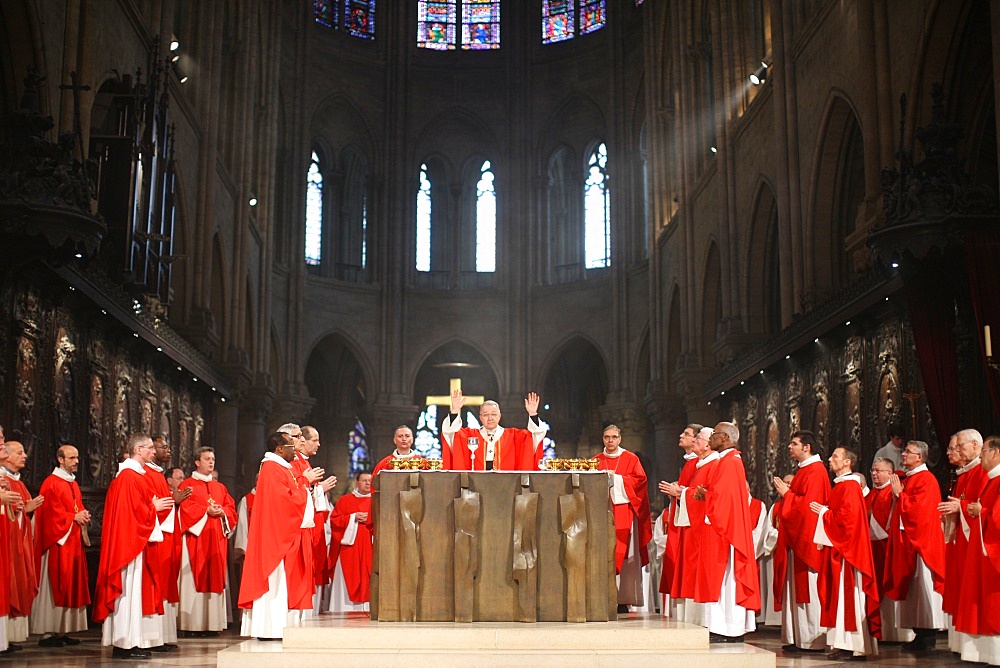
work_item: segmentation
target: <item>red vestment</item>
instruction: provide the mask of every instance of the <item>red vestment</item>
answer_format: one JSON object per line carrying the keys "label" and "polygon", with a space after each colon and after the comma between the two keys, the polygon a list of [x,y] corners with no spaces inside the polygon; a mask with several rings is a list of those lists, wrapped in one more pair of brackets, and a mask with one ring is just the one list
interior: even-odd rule
{"label": "red vestment", "polygon": [[[38,582],[32,522],[23,509],[19,511],[8,506],[4,509],[10,522],[8,529],[9,560],[5,563],[9,568],[10,605],[9,617],[27,617],[30,613],[32,604],[38,591]],[[31,500],[31,496],[23,482],[7,475],[11,490],[19,493],[25,503]]]}
{"label": "red vestment", "polygon": [[[74,519],[77,513],[85,509],[78,483],[51,473],[42,483],[39,492],[46,499],[34,513],[36,534],[36,572],[41,576],[40,565],[43,554],[48,553],[48,575],[54,606],[64,608],[79,608],[89,605],[91,601],[88,582],[88,570],[80,526]],[[68,533],[68,537],[62,546],[58,543]]]}
{"label": "red vestment", "polygon": [[1000,616],[996,615],[1000,607],[1000,475],[989,480],[980,497],[982,508],[979,520],[981,538],[978,544],[972,542],[970,552],[979,563],[979,580],[982,584],[974,600],[967,601],[963,600],[963,604],[975,605],[979,612],[975,617],[977,625],[975,629],[955,627],[960,631],[991,636],[1000,635]]}
{"label": "red vestment", "polygon": [[10,563],[9,540],[10,527],[11,523],[8,519],[8,515],[11,511],[11,507],[5,504],[0,504],[0,565],[0,600],[0,617],[5,617],[9,615],[10,605],[10,578],[6,576]]}
{"label": "red vestment", "polygon": [[[541,443],[536,448],[533,443],[533,435],[529,430],[505,427],[495,445],[494,470],[506,470],[537,471],[543,455]],[[463,427],[453,434],[451,447],[449,447],[443,429],[441,433],[443,470],[485,470],[486,459],[487,440],[480,430],[467,427]],[[478,438],[478,448],[475,452],[474,462],[468,444],[469,437]]]}
{"label": "red vestment", "polygon": [[[181,556],[180,532],[176,526],[176,508],[172,507],[157,513],[158,520],[162,526],[168,526],[163,531],[163,541],[150,543],[145,547],[144,560],[147,568],[151,570],[157,588],[165,601],[172,604],[179,603],[179,591],[178,584]],[[147,481],[151,488],[151,497],[164,498],[172,496],[162,468],[154,464],[147,464]],[[175,521],[172,530],[168,530],[171,518]]]}
{"label": "red vestment", "polygon": [[[128,467],[122,468],[107,490],[102,526],[102,536],[99,567],[94,595],[93,616],[95,621],[102,622],[114,612],[116,600],[123,592],[122,571],[146,549],[156,524],[156,513],[152,504],[152,487],[148,479],[157,474],[147,469],[144,474]],[[144,557],[142,584],[143,616],[163,614],[163,597],[156,587],[152,573]]]}
{"label": "red vestment", "polygon": [[709,544],[714,534],[705,522],[707,510],[706,499],[699,500],[695,498],[699,487],[707,486],[709,479],[718,463],[717,453],[710,453],[706,458],[696,461],[696,469],[683,494],[689,525],[679,527],[680,531],[679,558],[675,564],[673,579],[670,590],[670,597],[675,598],[693,599],[697,596],[702,598],[706,595],[704,585],[700,577],[703,553],[703,548],[710,553]]}
{"label": "red vestment", "polygon": [[256,487],[256,500],[250,522],[248,541],[240,590],[239,608],[249,609],[258,598],[268,591],[268,577],[283,562],[287,581],[289,609],[311,609],[313,592],[311,569],[304,556],[311,553],[302,549],[303,532],[300,528],[307,501],[308,491],[297,482],[291,469],[267,457],[261,466]]}
{"label": "red vestment", "polygon": [[[887,484],[882,488],[872,488],[865,500],[873,521],[887,534],[889,533],[889,523],[894,503],[894,497],[892,493],[891,484]],[[881,596],[884,590],[883,581],[888,538],[880,539],[872,538],[871,543],[878,588]]]}
{"label": "red vestment", "polygon": [[613,510],[616,530],[616,572],[620,572],[629,550],[629,545],[634,521],[639,528],[638,545],[642,566],[649,564],[648,545],[652,538],[652,532],[646,475],[639,459],[634,453],[619,448],[620,456],[610,457],[603,451],[596,456],[598,470],[604,470],[622,476],[625,490],[629,503],[613,504]]}
{"label": "red vestment", "polygon": [[[826,547],[817,546],[813,541],[818,517],[810,508],[810,503],[814,501],[826,506],[831,486],[827,470],[818,458],[814,462],[798,468],[792,480],[789,491],[782,497],[780,534],[792,552],[792,566],[795,582],[796,604],[810,603],[808,571],[818,572],[824,564]],[[775,609],[780,610],[783,602],[784,586],[789,565],[787,561],[782,564],[780,573],[778,561],[774,563],[774,581]]]}
{"label": "red vestment", "polygon": [[[356,604],[370,601],[370,582],[372,566],[372,550],[373,518],[371,514],[371,495],[362,496],[352,493],[343,495],[338,499],[330,518],[332,533],[329,556],[330,570],[333,571],[339,558],[350,601]],[[356,527],[356,534],[352,545],[340,544],[352,522]],[[364,523],[353,522],[352,514],[360,512],[368,513],[368,520]]]}
{"label": "red vestment", "polygon": [[706,500],[710,539],[708,549],[715,549],[714,558],[709,558],[703,553],[700,559],[703,576],[699,579],[704,587],[704,595],[700,598],[696,595],[695,602],[718,602],[732,547],[732,570],[736,585],[735,603],[749,610],[760,610],[759,574],[752,534],[755,523],[751,522],[745,471],[740,453],[733,448],[720,453],[720,458],[709,475]]}
{"label": "red vestment", "polygon": [[898,498],[890,520],[886,570],[884,574],[885,594],[896,601],[905,600],[916,568],[916,558],[918,554],[932,573],[934,590],[941,594],[944,588],[945,566],[944,540],[940,517],[937,507],[941,500],[940,489],[936,477],[925,469],[902,478],[903,490]]}
{"label": "red vestment", "polygon": [[879,595],[871,547],[868,514],[861,486],[853,476],[834,484],[827,501],[829,510],[822,515],[823,528],[833,547],[826,552],[828,564],[819,571],[818,588],[821,604],[821,625],[831,628],[836,627],[838,609],[841,598],[839,589],[842,579],[844,608],[844,630],[854,632],[859,630],[854,603],[855,572],[859,572],[865,597],[866,613],[870,616],[877,613],[879,606]]}
{"label": "red vestment", "polygon": [[[391,470],[391,462],[397,455],[393,453],[382,459],[374,468],[372,474],[373,478],[383,470]],[[420,469],[426,469],[428,464],[425,458],[419,455],[414,454],[411,458],[418,459],[421,463]],[[442,452],[446,446],[444,443]]]}
{"label": "red vestment", "polygon": [[[662,558],[661,575],[659,586],[660,593],[669,595],[674,576],[674,568],[680,568],[679,561],[684,558],[681,549],[681,538],[685,528],[676,526],[675,522],[678,500],[670,498],[668,511],[664,516],[665,525],[664,530],[667,536],[666,547]],[[688,487],[696,469],[698,458],[695,456],[686,460],[679,475],[677,484],[682,487]]]}
{"label": "red vestment", "polygon": [[[323,585],[327,581],[326,574],[326,561],[327,547],[325,541],[325,524],[329,516],[329,511],[317,509],[314,504],[313,527],[302,528],[302,546],[307,572],[312,573],[312,585]],[[303,474],[312,467],[308,458],[297,452],[291,464],[297,481],[306,491],[311,501],[313,497],[314,487]]]}
{"label": "red vestment", "polygon": [[[960,500],[960,510],[958,514],[949,515],[946,521],[954,524],[954,534],[952,541],[945,544],[945,560],[946,568],[942,610],[952,615],[954,627],[975,628],[979,625],[976,619],[977,609],[976,605],[966,605],[964,597],[968,591],[970,598],[976,598],[975,592],[980,588],[979,575],[980,571],[973,563],[970,569],[967,558],[970,545],[979,543],[980,524],[966,514],[969,503],[978,501],[987,482],[987,472],[980,466],[978,458],[969,467],[960,472],[951,495]],[[963,527],[963,520],[970,531],[967,539]]]}
{"label": "red vestment", "polygon": [[[228,537],[237,522],[235,503],[225,486],[217,481],[206,482],[189,477],[179,484],[178,489],[191,488],[192,494],[181,503],[178,515],[180,527],[178,531],[186,542],[195,589],[198,593],[220,593],[224,592],[227,567]],[[210,499],[223,508],[225,515],[216,517],[207,516]],[[206,516],[206,521],[198,537],[187,531],[199,522]]]}

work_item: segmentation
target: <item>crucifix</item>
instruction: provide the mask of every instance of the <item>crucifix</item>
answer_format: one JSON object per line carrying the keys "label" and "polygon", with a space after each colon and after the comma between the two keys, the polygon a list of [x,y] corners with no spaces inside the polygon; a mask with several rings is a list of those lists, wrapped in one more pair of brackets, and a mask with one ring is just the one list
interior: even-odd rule
{"label": "crucifix", "polygon": [[[435,396],[427,395],[425,405],[432,405],[445,406],[450,409],[451,403],[450,393],[456,390],[461,390],[461,378],[450,378],[449,395],[439,395]],[[468,407],[475,406],[481,406],[485,400],[485,396],[474,396],[464,395],[464,406]]]}

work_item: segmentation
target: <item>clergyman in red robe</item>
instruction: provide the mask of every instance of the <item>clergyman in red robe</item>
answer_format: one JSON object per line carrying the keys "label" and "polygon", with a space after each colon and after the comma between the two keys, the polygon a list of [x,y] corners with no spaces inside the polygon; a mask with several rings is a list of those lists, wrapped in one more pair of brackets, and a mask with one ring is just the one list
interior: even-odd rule
{"label": "clergyman in red robe", "polygon": [[528,429],[503,428],[499,424],[501,416],[499,405],[491,400],[484,402],[480,409],[481,429],[462,427],[461,412],[465,400],[461,390],[455,389],[451,395],[451,413],[442,422],[441,430],[443,469],[448,470],[510,470],[537,471],[542,458],[542,442],[547,432],[547,425],[539,420],[537,413],[540,401],[536,392],[529,393],[525,401],[525,408],[528,414]]}
{"label": "clergyman in red robe", "polygon": [[351,493],[343,495],[337,501],[330,519],[332,532],[329,559],[334,574],[329,610],[334,612],[353,611],[367,611],[369,607],[372,558],[373,519],[371,515],[371,489],[372,475],[366,472],[360,472],[355,476],[356,486]]}
{"label": "clergyman in red robe", "polygon": [[22,444],[16,441],[6,442],[9,458],[0,469],[0,474],[8,480],[11,490],[19,493],[23,502],[22,506],[8,509],[11,521],[9,537],[10,558],[8,562],[10,582],[10,608],[7,625],[8,643],[27,641],[29,634],[29,617],[38,587],[33,529],[30,515],[44,503],[44,497],[40,495],[33,498],[25,485],[20,479],[20,475],[27,461],[27,454]]}
{"label": "clergyman in red robe", "polygon": [[80,640],[65,634],[88,630],[87,607],[91,601],[88,580],[88,570],[83,538],[85,529],[91,518],[83,503],[81,491],[75,477],[79,461],[78,449],[71,445],[63,445],[56,451],[58,465],[42,483],[39,492],[46,500],[35,512],[36,563],[39,576],[39,591],[31,616],[31,633],[42,635],[39,644],[48,648],[79,644]]}

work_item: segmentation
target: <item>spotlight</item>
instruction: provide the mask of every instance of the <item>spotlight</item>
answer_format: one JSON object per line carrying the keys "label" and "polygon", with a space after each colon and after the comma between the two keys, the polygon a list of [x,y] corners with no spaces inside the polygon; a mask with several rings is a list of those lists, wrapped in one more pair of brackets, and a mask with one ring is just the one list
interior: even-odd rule
{"label": "spotlight", "polygon": [[818,337],[814,339],[814,343],[819,343],[819,339]]}
{"label": "spotlight", "polygon": [[891,266],[893,267],[891,268],[898,268],[899,266],[898,262],[892,262]]}
{"label": "spotlight", "polygon": [[768,66],[766,62],[761,61],[761,65],[752,73],[749,75],[749,79],[753,85],[761,85],[766,79]]}
{"label": "spotlight", "polygon": [[83,254],[79,252],[75,253],[75,258],[80,259],[84,258],[83,257]]}
{"label": "spotlight", "polygon": [[177,63],[180,59],[180,54],[175,54],[171,59],[170,63]]}
{"label": "spotlight", "polygon": [[182,75],[179,81],[182,84],[186,83],[189,77],[187,76],[189,75]]}
{"label": "spotlight", "polygon": [[257,197],[252,193],[251,194],[248,201],[249,206],[254,207],[257,205],[258,201]]}
{"label": "spotlight", "polygon": [[851,321],[849,320],[845,322],[845,326],[849,326],[851,325]]}
{"label": "spotlight", "polygon": [[790,354],[786,354],[785,358],[786,360],[790,360]]}
{"label": "spotlight", "polygon": [[715,154],[716,153],[718,152],[717,147],[713,146],[711,146],[710,149],[711,153]]}
{"label": "spotlight", "polygon": [[175,52],[180,48],[180,44],[178,40],[174,36],[171,40],[169,48],[171,52]]}

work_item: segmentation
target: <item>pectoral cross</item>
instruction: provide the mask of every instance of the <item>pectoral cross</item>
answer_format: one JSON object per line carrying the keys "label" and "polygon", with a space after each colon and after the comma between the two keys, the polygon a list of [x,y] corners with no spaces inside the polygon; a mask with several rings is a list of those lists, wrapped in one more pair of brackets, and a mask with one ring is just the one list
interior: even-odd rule
{"label": "pectoral cross", "polygon": [[[434,405],[445,406],[450,409],[451,403],[450,391],[461,390],[461,378],[452,378],[450,381],[449,395],[426,396],[426,405]],[[465,395],[464,407],[481,406],[485,400],[485,396],[473,396]]]}

